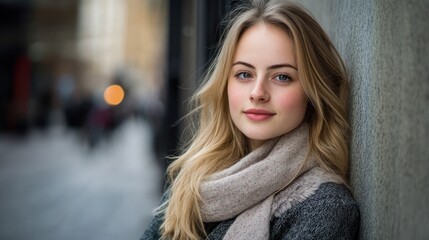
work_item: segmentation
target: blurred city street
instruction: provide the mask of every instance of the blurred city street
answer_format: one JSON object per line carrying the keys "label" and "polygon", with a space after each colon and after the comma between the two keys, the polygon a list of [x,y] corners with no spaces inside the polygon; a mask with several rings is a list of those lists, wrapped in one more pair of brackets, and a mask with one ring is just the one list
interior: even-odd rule
{"label": "blurred city street", "polygon": [[130,118],[116,129],[109,138],[105,138],[93,149],[89,148],[84,139],[78,132],[59,126],[52,126],[45,130],[33,130],[25,137],[6,135],[0,135],[0,240],[12,239],[16,240],[27,239],[54,240],[89,239],[96,240],[138,239],[152,217],[151,212],[158,205],[160,196],[161,172],[155,159],[151,144],[151,130],[145,121],[135,118]]}

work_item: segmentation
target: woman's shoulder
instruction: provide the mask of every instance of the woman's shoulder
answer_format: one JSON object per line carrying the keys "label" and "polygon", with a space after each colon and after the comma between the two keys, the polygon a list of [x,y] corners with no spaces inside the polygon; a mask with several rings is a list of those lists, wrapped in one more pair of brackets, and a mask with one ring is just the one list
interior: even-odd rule
{"label": "woman's shoulder", "polygon": [[271,223],[271,239],[354,239],[357,234],[359,226],[360,217],[358,205],[347,186],[333,179],[331,182],[328,178],[321,179],[313,176],[308,176],[303,178],[299,179],[277,195],[272,209],[273,213],[273,219]]}
{"label": "woman's shoulder", "polygon": [[271,239],[355,239],[358,231],[360,219],[358,205],[350,192],[346,186],[341,184],[329,182],[320,185],[316,192],[304,200],[292,206],[285,211],[275,213],[275,216],[271,224]]}
{"label": "woman's shoulder", "polygon": [[[338,210],[358,210],[358,205],[349,189],[344,184],[332,182],[326,182],[319,185],[317,189],[314,193],[307,197],[303,197],[300,201],[296,201],[296,203],[291,205],[290,208],[285,211],[281,211],[281,209],[277,209],[277,213],[276,211],[274,216],[279,217],[283,215],[289,211],[292,212],[296,209],[305,210],[309,210],[313,214],[321,214],[328,211],[332,211],[334,209],[339,209],[334,212],[342,213]],[[299,211],[303,214],[305,212]]]}
{"label": "woman's shoulder", "polygon": [[316,199],[325,200],[330,199],[332,200],[336,198],[341,199],[346,202],[356,203],[350,191],[343,183],[344,181],[336,175],[330,173],[318,166],[303,174],[295,180],[287,187],[278,193],[276,195],[273,202],[272,213],[277,217],[299,203]]}

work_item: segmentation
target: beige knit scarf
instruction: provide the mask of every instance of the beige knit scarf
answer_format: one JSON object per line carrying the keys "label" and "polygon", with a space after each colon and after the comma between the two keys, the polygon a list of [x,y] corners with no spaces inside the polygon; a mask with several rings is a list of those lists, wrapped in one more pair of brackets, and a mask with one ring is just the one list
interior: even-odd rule
{"label": "beige knit scarf", "polygon": [[269,239],[269,226],[272,215],[272,207],[275,194],[288,186],[296,177],[309,170],[317,165],[315,158],[311,155],[307,158],[309,150],[309,133],[307,124],[302,124],[292,131],[280,137],[271,140],[247,155],[234,165],[220,172],[214,174],[201,184],[201,190],[202,201],[201,206],[201,211],[204,222],[215,222],[237,217],[225,235],[224,239]]}

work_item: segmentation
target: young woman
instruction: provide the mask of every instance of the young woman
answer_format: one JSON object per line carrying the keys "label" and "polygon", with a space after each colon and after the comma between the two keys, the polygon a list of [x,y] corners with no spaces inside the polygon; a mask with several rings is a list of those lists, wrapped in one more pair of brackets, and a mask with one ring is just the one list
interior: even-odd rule
{"label": "young woman", "polygon": [[348,81],[343,63],[333,45],[318,23],[301,6],[285,1],[255,1],[247,7],[243,7],[230,24],[217,57],[211,67],[204,84],[193,97],[196,107],[194,113],[198,118],[195,135],[183,153],[167,168],[171,183],[163,198],[163,203],[141,239],[352,239],[356,236],[359,223],[358,207],[347,187],[348,163],[348,142],[349,128],[347,116]]}

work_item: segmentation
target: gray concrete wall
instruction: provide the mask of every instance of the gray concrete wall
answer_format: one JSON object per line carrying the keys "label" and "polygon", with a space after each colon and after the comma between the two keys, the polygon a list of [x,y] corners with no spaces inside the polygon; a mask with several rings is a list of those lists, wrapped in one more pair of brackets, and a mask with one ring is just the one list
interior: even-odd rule
{"label": "gray concrete wall", "polygon": [[429,0],[366,0],[360,1],[328,0],[301,0],[300,2],[309,9],[331,37],[345,61],[351,80],[351,122],[353,133],[351,148],[351,180],[361,211],[361,220],[360,239],[429,239],[429,46]]}

